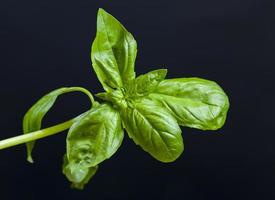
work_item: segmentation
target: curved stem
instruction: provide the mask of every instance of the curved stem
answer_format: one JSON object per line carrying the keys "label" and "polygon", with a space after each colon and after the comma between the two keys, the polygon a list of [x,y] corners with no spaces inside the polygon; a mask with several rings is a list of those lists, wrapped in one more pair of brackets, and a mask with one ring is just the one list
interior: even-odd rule
{"label": "curved stem", "polygon": [[81,87],[69,87],[67,91],[67,92],[76,91],[80,91],[84,93],[88,96],[90,100],[92,105],[93,105],[94,101],[93,95],[86,89]]}
{"label": "curved stem", "polygon": [[39,139],[52,135],[56,134],[70,128],[71,126],[78,117],[77,117],[75,118],[74,118],[65,122],[55,125],[51,127],[28,133],[26,134],[17,136],[0,141],[0,150],[3,149],[13,146],[36,140]]}
{"label": "curved stem", "polygon": [[[0,150],[3,149],[17,145],[29,142],[46,137],[52,135],[56,134],[70,128],[74,122],[78,119],[78,117],[82,116],[84,113],[72,119],[62,123],[55,125],[51,127],[32,132],[24,134],[10,138],[6,139],[0,141]],[[95,102],[93,96],[87,89],[80,87],[70,87],[64,92],[80,91],[86,94],[89,98],[91,102],[91,107],[93,106]]]}

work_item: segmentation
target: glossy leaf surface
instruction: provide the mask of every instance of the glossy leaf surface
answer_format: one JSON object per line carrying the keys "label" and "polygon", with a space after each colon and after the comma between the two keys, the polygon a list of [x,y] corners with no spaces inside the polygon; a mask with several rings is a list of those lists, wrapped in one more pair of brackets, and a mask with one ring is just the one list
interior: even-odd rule
{"label": "glossy leaf surface", "polygon": [[97,30],[96,37],[92,45],[92,49],[91,56],[94,69],[101,83],[106,91],[110,91],[114,88],[119,88],[123,86],[123,84],[135,78],[134,66],[136,57],[137,49],[137,45],[135,40],[131,34],[124,28],[122,24],[111,15],[102,9],[99,9],[98,13],[97,22]]}
{"label": "glossy leaf surface", "polygon": [[181,130],[176,121],[168,111],[163,108],[158,106],[153,102],[147,99],[143,99],[142,101],[136,102],[133,108],[129,107],[122,112],[123,119],[123,123],[129,135],[129,137],[133,139],[136,144],[141,146],[144,150],[151,154],[156,159],[163,162],[171,162],[178,158],[183,151],[183,142],[181,134]]}
{"label": "glossy leaf surface", "polygon": [[163,106],[175,117],[180,125],[205,130],[214,130],[220,128],[224,124],[229,106],[228,98],[222,89],[215,82],[203,79],[197,78],[179,78],[175,79],[170,79],[162,81],[158,86],[154,93],[150,94],[150,98],[157,100],[162,103]]}
{"label": "glossy leaf surface", "polygon": [[95,166],[100,163],[106,159],[110,158],[117,150],[121,144],[123,139],[123,133],[121,121],[119,113],[110,106],[106,104],[102,104],[92,108],[89,112],[72,125],[69,131],[67,138],[67,155],[69,164],[74,165],[80,166],[80,168],[85,167],[90,167]]}

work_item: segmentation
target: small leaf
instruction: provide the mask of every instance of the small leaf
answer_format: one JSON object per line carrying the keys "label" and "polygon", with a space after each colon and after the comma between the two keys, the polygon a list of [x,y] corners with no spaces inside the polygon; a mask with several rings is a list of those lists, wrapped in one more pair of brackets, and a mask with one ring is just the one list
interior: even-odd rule
{"label": "small leaf", "polygon": [[178,78],[176,79],[170,79],[162,81],[158,86],[154,93],[150,94],[150,98],[157,100],[163,104],[167,109],[177,120],[180,125],[205,130],[215,130],[223,126],[229,106],[228,98],[224,92],[215,82],[203,79],[197,78]]}
{"label": "small leaf", "polygon": [[99,9],[98,13],[97,22],[97,30],[96,37],[92,45],[92,49],[91,56],[94,69],[101,83],[106,91],[110,91],[115,88],[119,88],[123,86],[123,84],[135,78],[134,68],[137,50],[137,46],[136,42],[134,38],[123,26],[120,22],[111,15],[102,9]]}
{"label": "small leaf", "polygon": [[129,84],[125,86],[126,88],[126,94],[131,97],[138,97],[145,96],[154,91],[160,82],[165,78],[167,73],[167,69],[158,69],[139,76],[135,79]]}
{"label": "small leaf", "polygon": [[123,139],[123,133],[121,121],[119,113],[110,106],[106,104],[102,104],[94,107],[85,115],[72,125],[69,131],[67,138],[67,155],[69,164],[74,165],[85,167],[91,167],[97,165],[106,159],[110,158],[117,150],[121,144]]}
{"label": "small leaf", "polygon": [[[47,94],[40,99],[28,110],[23,119],[23,130],[24,134],[28,134],[30,132],[36,131],[41,129],[41,124],[43,119],[46,114],[51,108],[55,102],[58,96],[62,94],[74,91],[82,91],[82,93],[85,89],[77,87],[71,87],[65,88],[66,87],[58,89],[57,89]],[[26,144],[27,150],[27,160],[32,163],[33,163],[32,155],[32,151],[34,147],[35,142],[34,141]]]}
{"label": "small leaf", "polygon": [[97,93],[96,96],[101,99],[105,101],[107,101],[113,104],[114,107],[119,109],[127,107],[127,102],[125,100],[123,92],[121,90],[117,89],[118,90],[115,90],[111,92],[107,92]]}
{"label": "small leaf", "polygon": [[158,106],[153,102],[147,99],[142,99],[142,101],[134,103],[133,108],[128,107],[128,108],[122,111],[123,123],[128,133],[129,137],[133,139],[136,144],[141,146],[144,150],[151,154],[156,159],[163,162],[171,162],[175,160],[180,156],[183,151],[183,142],[181,134],[181,130],[176,121],[164,108]]}
{"label": "small leaf", "polygon": [[80,165],[75,164],[69,164],[68,161],[66,153],[64,156],[63,167],[63,173],[67,178],[69,180],[72,182],[71,187],[74,188],[79,189],[83,189],[84,187],[90,180],[95,174],[98,168],[98,165],[93,167],[84,167]]}

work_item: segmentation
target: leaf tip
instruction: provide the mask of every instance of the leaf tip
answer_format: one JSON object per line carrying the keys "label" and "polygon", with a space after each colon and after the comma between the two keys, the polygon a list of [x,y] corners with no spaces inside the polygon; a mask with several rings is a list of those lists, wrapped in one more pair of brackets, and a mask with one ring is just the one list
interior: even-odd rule
{"label": "leaf tip", "polygon": [[107,13],[103,8],[99,8],[98,11],[98,15],[102,15]]}
{"label": "leaf tip", "polygon": [[73,189],[79,190],[83,190],[84,188],[84,184],[71,183],[70,187]]}
{"label": "leaf tip", "polygon": [[33,159],[31,155],[28,155],[27,157],[27,161],[32,164],[34,163]]}
{"label": "leaf tip", "polygon": [[168,70],[169,69],[164,68],[160,70],[162,71],[160,72],[162,72],[164,77],[166,77]]}

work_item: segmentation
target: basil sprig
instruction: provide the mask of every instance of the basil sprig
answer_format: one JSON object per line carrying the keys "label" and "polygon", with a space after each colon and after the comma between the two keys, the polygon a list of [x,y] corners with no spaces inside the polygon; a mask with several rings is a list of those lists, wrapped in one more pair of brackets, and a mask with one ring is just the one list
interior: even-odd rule
{"label": "basil sprig", "polygon": [[[137,45],[134,38],[119,21],[102,9],[99,9],[97,20],[97,33],[92,45],[91,57],[93,68],[105,91],[95,95],[102,101],[95,101],[91,93],[85,89],[80,87],[62,88],[55,90],[44,96],[35,104],[31,107],[24,117],[23,124],[24,135],[0,141],[0,149],[27,142],[27,155],[28,161],[33,162],[31,154],[33,149],[35,140],[69,129],[67,137],[67,151],[64,157],[63,172],[74,188],[82,189],[95,174],[100,164],[114,154],[120,146],[124,137],[123,129],[125,129],[131,139],[154,158],[162,162],[173,162],[183,153],[184,146],[180,125],[203,130],[215,130],[221,128],[224,124],[229,106],[228,98],[220,86],[215,82],[199,78],[186,78],[166,79],[167,69],[158,69],[136,77],[134,68],[137,50]],[[44,117],[51,108],[59,95],[75,91],[83,92],[91,99],[92,108],[77,117],[66,122],[41,130],[41,124]]]}

